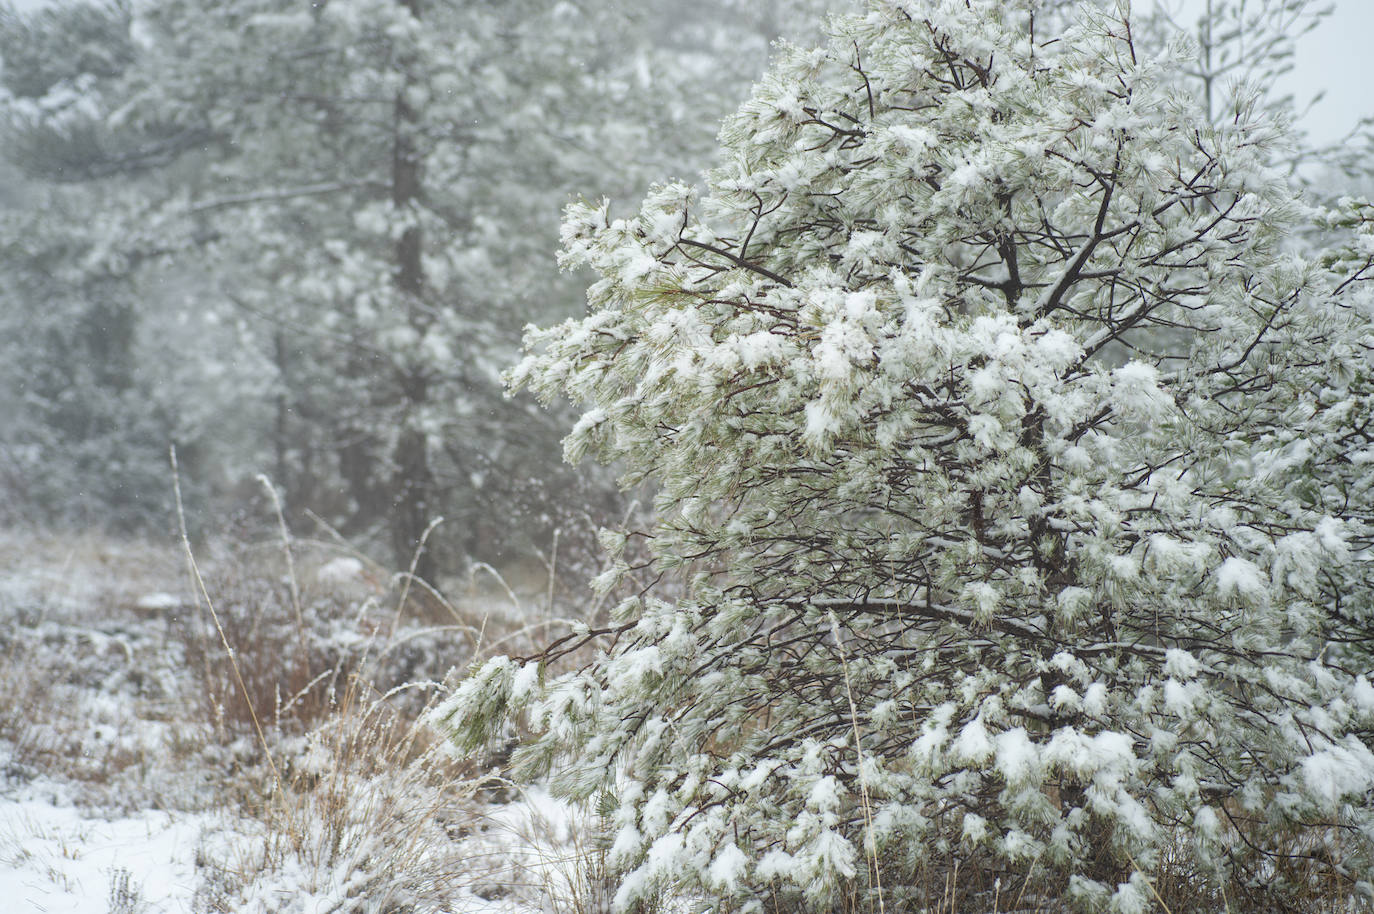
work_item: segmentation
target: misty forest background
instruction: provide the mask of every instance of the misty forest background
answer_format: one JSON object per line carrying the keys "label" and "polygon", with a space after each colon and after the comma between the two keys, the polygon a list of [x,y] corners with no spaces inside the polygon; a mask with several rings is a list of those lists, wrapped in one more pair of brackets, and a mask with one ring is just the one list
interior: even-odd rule
{"label": "misty forest background", "polygon": [[115,0],[0,9],[3,102],[0,195],[0,522],[160,535],[174,531],[169,445],[175,447],[192,530],[248,536],[271,518],[260,473],[278,490],[293,528],[318,535],[328,526],[391,567],[408,568],[426,528],[440,517],[414,570],[428,580],[473,560],[508,563],[560,543],[570,573],[596,526],[626,510],[611,474],[565,467],[558,445],[567,417],[503,395],[500,374],[515,359],[523,324],[558,320],[581,311],[586,277],[560,274],[555,259],[560,209],[578,194],[634,202],[653,179],[694,176],[709,163],[718,118],[737,105],[767,63],[770,41],[815,32],[823,4],[810,0],[426,3],[415,0],[338,0],[316,3]]}

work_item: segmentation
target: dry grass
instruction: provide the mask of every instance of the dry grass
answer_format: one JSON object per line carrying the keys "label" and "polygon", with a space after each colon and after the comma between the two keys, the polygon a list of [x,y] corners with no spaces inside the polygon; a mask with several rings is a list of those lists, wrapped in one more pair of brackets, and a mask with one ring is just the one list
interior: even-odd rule
{"label": "dry grass", "polygon": [[[479,646],[530,646],[548,629],[548,613],[529,624],[530,589],[508,587],[495,570],[480,571],[454,602],[404,575],[391,575],[339,544],[296,541],[196,547],[199,575],[190,585],[175,544],[116,544],[94,537],[33,537],[0,533],[0,597],[0,772],[8,783],[62,783],[64,794],[92,813],[180,808],[221,824],[207,828],[197,854],[196,911],[276,911],[285,896],[313,911],[439,912],[470,909],[475,898],[509,897],[534,911],[544,907],[542,876],[514,864],[508,845],[519,839],[492,819],[493,806],[510,799],[471,761],[451,758],[445,744],[419,720],[448,680],[466,670]],[[111,898],[128,907],[134,892],[111,884]]]}
{"label": "dry grass", "polygon": [[[269,910],[285,875],[293,895],[313,898],[317,911],[450,911],[482,876],[481,859],[470,859],[464,840],[476,817],[473,798],[485,783],[466,762],[450,758],[442,741],[421,722],[448,676],[414,679],[414,644],[435,631],[468,635],[471,661],[482,632],[411,572],[394,578],[386,594],[360,557],[344,555],[313,563],[318,594],[303,587],[297,548],[282,521],[280,551],[285,573],[271,582],[241,573],[231,575],[230,599],[216,598],[183,532],[188,568],[203,609],[200,627],[185,630],[187,654],[200,667],[205,695],[218,732],[251,732],[261,753],[259,793],[244,797],[241,814],[260,823],[245,842],[240,826],[227,841],[227,854],[202,854],[208,890],[200,899],[205,910],[239,911],[249,904]],[[401,624],[421,601],[438,602],[452,623],[415,632]],[[394,591],[394,608],[381,602]],[[272,567],[260,559],[252,568]]]}
{"label": "dry grass", "polygon": [[165,647],[168,620],[139,609],[139,599],[166,581],[168,550],[157,551],[146,544],[109,542],[91,535],[67,537],[0,531],[0,566],[11,570],[0,577],[0,743],[4,744],[8,780],[22,781],[53,772],[79,787],[76,796],[85,805],[112,810],[152,806],[168,788],[162,773],[186,770],[179,763],[199,750],[201,735],[195,721],[186,721],[180,712],[186,697],[178,672],[182,658]]}
{"label": "dry grass", "polygon": [[241,813],[259,826],[245,837],[240,820],[232,833],[207,844],[201,862],[213,891],[202,898],[206,910],[235,912],[266,904],[288,883],[292,892],[312,899],[321,911],[455,911],[490,866],[469,854],[463,839],[481,815],[477,794],[484,783],[467,764],[449,757],[437,738],[354,679],[333,712],[323,717],[301,739],[275,744],[280,783],[261,769],[257,795],[246,798]]}

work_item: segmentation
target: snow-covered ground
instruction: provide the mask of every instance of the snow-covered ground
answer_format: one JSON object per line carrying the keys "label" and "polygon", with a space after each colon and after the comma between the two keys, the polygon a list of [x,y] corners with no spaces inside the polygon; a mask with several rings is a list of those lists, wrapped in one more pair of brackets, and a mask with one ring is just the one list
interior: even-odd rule
{"label": "snow-covered ground", "polygon": [[[260,872],[254,885],[239,898],[216,897],[214,880],[207,880],[207,851],[248,849],[258,828],[251,820],[237,822],[221,814],[147,809],[120,816],[82,808],[62,783],[41,779],[0,795],[0,909],[38,914],[175,914],[221,910],[296,911],[306,914],[350,910],[382,910],[381,898],[354,897],[346,874],[309,872],[296,866]],[[464,914],[525,914],[559,908],[555,893],[572,908],[572,895],[601,887],[587,886],[577,839],[578,817],[567,807],[540,791],[492,807],[484,832],[465,842],[475,862],[471,870],[450,873]]]}
{"label": "snow-covered ground", "polygon": [[0,910],[20,914],[198,914],[221,911],[304,914],[395,910],[518,913],[586,909],[589,895],[601,893],[581,816],[539,791],[519,792],[490,777],[489,760],[451,760],[433,734],[414,722],[435,682],[470,660],[474,630],[518,632],[523,619],[509,607],[415,605],[396,612],[397,591],[386,575],[354,558],[298,544],[291,578],[276,546],[217,553],[203,561],[211,615],[177,548],[0,531]]}
{"label": "snow-covered ground", "polygon": [[92,815],[75,806],[60,783],[32,782],[0,799],[0,898],[8,911],[50,914],[133,914],[137,912],[192,912],[198,881],[195,856],[199,837],[206,825],[206,814],[146,810],[123,816]]}

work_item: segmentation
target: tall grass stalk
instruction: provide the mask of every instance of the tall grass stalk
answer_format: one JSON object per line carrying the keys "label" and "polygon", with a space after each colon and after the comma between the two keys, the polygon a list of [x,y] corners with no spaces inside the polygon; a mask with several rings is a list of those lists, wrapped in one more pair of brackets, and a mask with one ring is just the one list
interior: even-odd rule
{"label": "tall grass stalk", "polygon": [[259,743],[272,774],[275,794],[281,804],[283,811],[290,815],[283,780],[261,722],[246,685],[234,650],[229,642],[205,583],[191,546],[186,521],[175,446],[169,448],[174,491],[174,498],[181,540],[194,589],[199,598],[203,599],[218,634],[236,680],[248,708]]}
{"label": "tall grass stalk", "polygon": [[[272,502],[278,526],[287,569],[287,576],[297,628],[299,644],[305,654],[305,628],[298,579],[295,568],[291,539],[286,522],[281,501],[275,487],[265,474],[258,474],[257,479],[267,492]],[[177,507],[180,514],[180,500]],[[183,520],[182,527],[184,533],[185,526]]]}
{"label": "tall grass stalk", "polygon": [[864,769],[864,760],[857,707],[853,692],[850,671],[838,618],[833,610],[829,613],[833,633],[841,663],[850,713],[856,756],[861,796],[861,805],[864,817],[867,849],[871,863],[878,904],[879,914],[885,914],[885,908],[876,838],[873,827],[872,805],[867,776]]}
{"label": "tall grass stalk", "polygon": [[[422,533],[415,549],[412,554],[409,567],[402,583],[402,589],[391,625],[391,631],[393,634],[406,606],[412,584],[419,579],[416,574],[420,557],[426,547],[427,542],[434,529],[444,522],[442,517],[437,517],[430,521]],[[430,585],[425,584],[429,589],[434,590]]]}

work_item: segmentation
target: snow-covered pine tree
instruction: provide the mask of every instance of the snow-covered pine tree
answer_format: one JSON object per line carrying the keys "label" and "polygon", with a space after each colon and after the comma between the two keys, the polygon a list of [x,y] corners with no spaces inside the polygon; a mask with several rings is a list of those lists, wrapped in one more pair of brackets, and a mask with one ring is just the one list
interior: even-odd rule
{"label": "snow-covered pine tree", "polygon": [[[871,0],[865,13],[834,21],[828,47],[788,49],[721,133],[722,155],[704,193],[676,184],[657,187],[634,218],[612,218],[604,204],[572,206],[564,226],[564,264],[595,269],[587,316],[526,337],[531,351],[511,382],[587,405],[565,448],[571,460],[590,452],[662,487],[654,529],[606,535],[613,555],[637,535],[687,584],[683,599],[626,598],[607,631],[585,630],[533,658],[491,660],[458,689],[436,718],[462,747],[478,748],[519,708],[531,730],[513,765],[603,809],[622,910],[667,889],[735,910],[916,910],[956,892],[961,909],[1148,910],[1163,893],[1176,909],[1293,910],[1321,884],[1341,898],[1371,895],[1374,686],[1329,646],[1328,574],[1365,582],[1370,571],[1328,498],[1294,498],[1275,434],[1283,422],[1340,421],[1338,412],[1295,409],[1295,391],[1324,370],[1310,355],[1339,332],[1338,283],[1281,244],[1302,207],[1268,163],[1276,130],[1244,109],[1218,126],[1167,86],[1181,59],[1142,55],[1127,11],[1084,6],[1063,29],[1050,30],[1033,0]],[[580,671],[551,677],[548,665],[591,643],[602,648]]]}
{"label": "snow-covered pine tree", "polygon": [[[196,126],[208,139],[204,166],[185,194],[157,213],[164,225],[211,239],[191,256],[207,270],[203,293],[212,306],[248,322],[273,373],[271,440],[273,469],[294,508],[316,509],[353,535],[385,542],[399,568],[411,563],[431,521],[448,516],[447,555],[473,547],[482,498],[498,459],[517,475],[525,439],[539,439],[538,427],[511,431],[528,411],[502,404],[497,353],[509,351],[546,272],[519,269],[558,170],[558,144],[541,129],[514,153],[512,129],[548,114],[549,132],[573,128],[562,112],[580,112],[585,80],[570,78],[590,38],[582,15],[569,9],[559,53],[533,56],[529,31],[554,17],[553,4],[537,0],[499,4],[405,0],[345,0],[312,6],[281,0],[160,0],[141,9],[139,21],[149,45],[126,83],[121,121],[142,125],[169,121]],[[435,537],[416,558],[416,572],[428,580],[436,576]]]}
{"label": "snow-covered pine tree", "polygon": [[[1326,656],[1356,671],[1374,671],[1374,577],[1368,565],[1374,557],[1374,397],[1374,205],[1366,199],[1345,198],[1315,213],[1313,238],[1320,239],[1321,249],[1314,251],[1322,268],[1313,279],[1321,284],[1330,308],[1310,309],[1276,330],[1273,346],[1284,349],[1286,370],[1271,376],[1287,388],[1279,401],[1284,410],[1265,428],[1256,428],[1254,474],[1269,485],[1280,485],[1293,504],[1287,513],[1307,512],[1339,520],[1348,559],[1312,575],[1301,575],[1312,598],[1325,605]],[[1374,744],[1374,730],[1366,725],[1362,735],[1367,744]]]}
{"label": "snow-covered pine tree", "polygon": [[[165,469],[168,442],[182,439],[177,405],[154,389],[138,360],[148,354],[145,329],[140,326],[132,284],[95,264],[100,243],[93,235],[101,223],[90,218],[89,199],[47,188],[43,209],[23,210],[0,204],[0,257],[6,276],[0,299],[0,509],[6,520],[54,526],[69,524],[126,531],[147,527],[167,516]],[[80,210],[85,218],[78,224],[71,211]]]}

